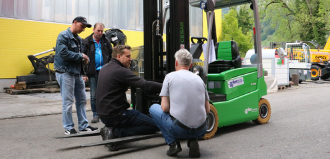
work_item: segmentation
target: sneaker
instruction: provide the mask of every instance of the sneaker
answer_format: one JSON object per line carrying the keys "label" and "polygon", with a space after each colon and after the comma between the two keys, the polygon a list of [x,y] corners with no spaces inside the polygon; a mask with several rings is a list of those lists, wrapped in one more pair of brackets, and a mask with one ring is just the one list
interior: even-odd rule
{"label": "sneaker", "polygon": [[99,128],[96,127],[89,126],[84,129],[85,130],[80,130],[80,133],[86,132],[90,132],[95,131]]}
{"label": "sneaker", "polygon": [[174,141],[176,142],[172,142],[169,146],[170,146],[168,152],[167,150],[167,155],[170,156],[174,156],[178,154],[178,153],[182,151],[182,149],[179,141]]}
{"label": "sneaker", "polygon": [[198,139],[189,139],[187,143],[187,145],[189,148],[189,156],[192,158],[199,158],[201,156],[198,142]]}
{"label": "sneaker", "polygon": [[67,135],[77,134],[77,131],[73,128],[73,129],[67,130],[66,129],[64,134]]}
{"label": "sneaker", "polygon": [[95,123],[99,122],[99,117],[93,117],[92,121],[91,122],[91,123]]}

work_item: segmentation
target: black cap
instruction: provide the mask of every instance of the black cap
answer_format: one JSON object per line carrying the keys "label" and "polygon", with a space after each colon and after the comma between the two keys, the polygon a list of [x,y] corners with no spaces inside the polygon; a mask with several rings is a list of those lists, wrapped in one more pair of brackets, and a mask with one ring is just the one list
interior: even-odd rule
{"label": "black cap", "polygon": [[74,23],[74,21],[80,22],[84,24],[84,26],[85,24],[87,28],[90,28],[91,26],[91,24],[87,23],[87,19],[85,17],[79,16],[75,18],[73,18],[75,19],[71,22]]}

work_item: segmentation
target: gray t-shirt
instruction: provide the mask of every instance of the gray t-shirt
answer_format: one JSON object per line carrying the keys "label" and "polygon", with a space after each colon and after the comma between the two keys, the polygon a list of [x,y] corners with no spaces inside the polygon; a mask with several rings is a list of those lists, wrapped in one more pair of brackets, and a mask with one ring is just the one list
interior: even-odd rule
{"label": "gray t-shirt", "polygon": [[168,96],[170,100],[170,114],[182,123],[187,126],[193,128],[197,127],[204,123],[206,119],[205,101],[209,101],[209,97],[207,92],[206,87],[202,79],[198,76],[187,70],[181,70],[173,72],[166,75],[160,95],[161,96]]}

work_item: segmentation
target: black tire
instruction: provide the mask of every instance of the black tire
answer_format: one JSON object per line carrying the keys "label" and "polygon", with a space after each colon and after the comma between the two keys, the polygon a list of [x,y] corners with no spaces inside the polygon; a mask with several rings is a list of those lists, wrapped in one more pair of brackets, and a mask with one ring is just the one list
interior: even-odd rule
{"label": "black tire", "polygon": [[217,111],[215,107],[211,104],[210,105],[210,113],[207,114],[207,129],[206,133],[203,138],[204,139],[209,139],[213,137],[217,131],[219,122],[219,119]]}
{"label": "black tire", "polygon": [[311,80],[319,80],[319,74],[318,69],[319,71],[320,67],[316,65],[312,65],[311,68]]}
{"label": "black tire", "polygon": [[330,78],[330,68],[327,68],[327,67],[321,70],[321,79],[324,79],[322,80]]}
{"label": "black tire", "polygon": [[271,116],[271,107],[269,101],[267,99],[261,98],[259,102],[259,115],[257,119],[252,121],[255,123],[258,124],[266,124],[269,120]]}

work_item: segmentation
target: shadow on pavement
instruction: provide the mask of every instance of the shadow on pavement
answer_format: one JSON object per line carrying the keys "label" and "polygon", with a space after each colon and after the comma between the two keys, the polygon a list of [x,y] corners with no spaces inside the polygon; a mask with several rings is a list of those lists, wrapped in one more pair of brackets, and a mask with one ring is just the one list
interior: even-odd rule
{"label": "shadow on pavement", "polygon": [[149,149],[158,147],[166,145],[166,143],[162,143],[160,144],[152,145],[140,147],[131,149],[124,151],[120,151],[112,153],[113,154],[105,155],[92,158],[94,159],[107,158],[121,155],[125,154],[139,151]]}
{"label": "shadow on pavement", "polygon": [[227,126],[219,128],[218,129],[214,137],[212,138],[215,138],[222,135],[229,133],[236,132],[234,131],[239,131],[250,128],[257,126],[259,126],[255,124],[251,121],[248,122],[246,122],[242,123],[229,126]]}

